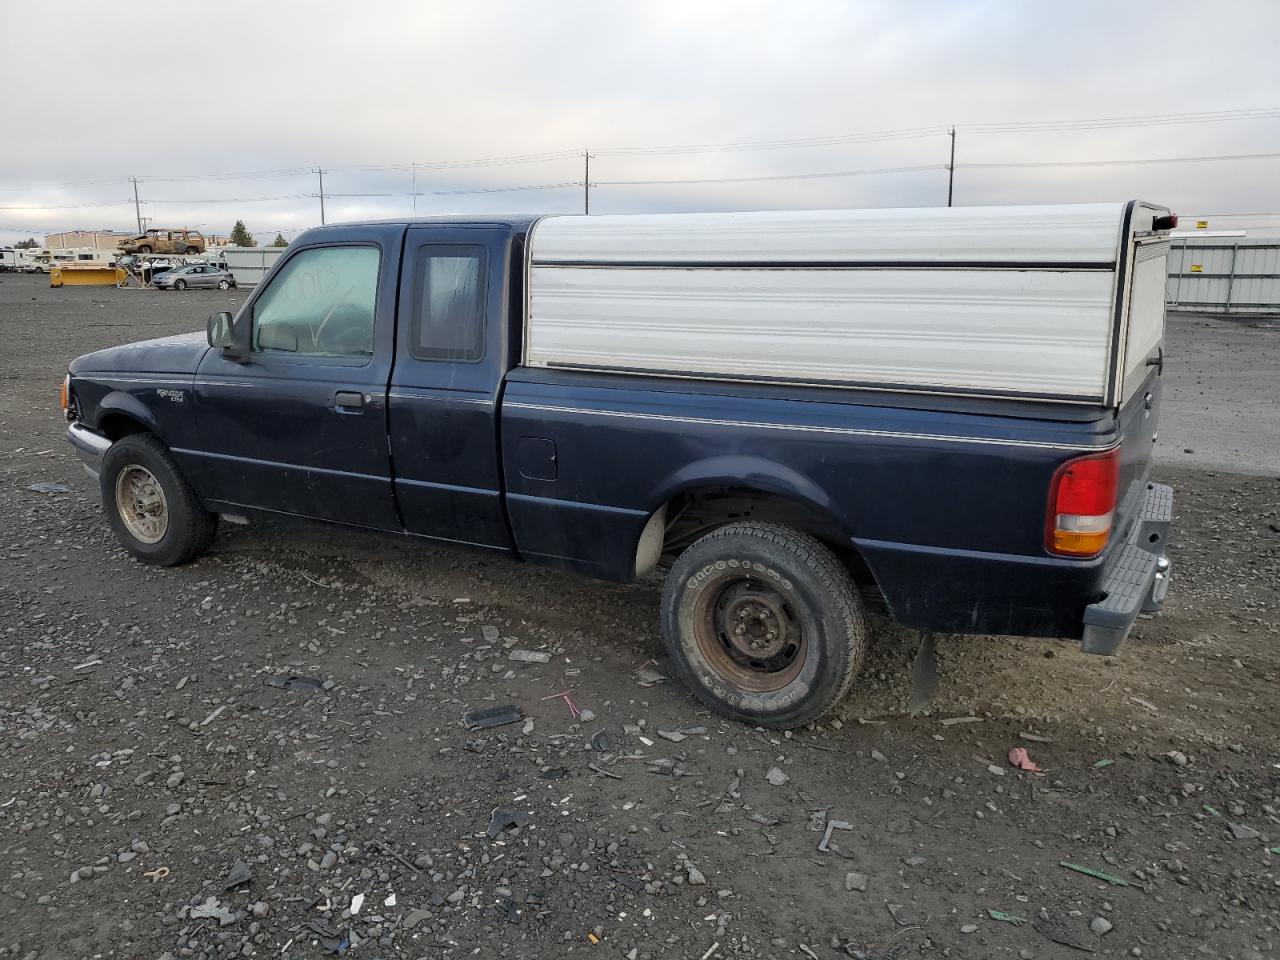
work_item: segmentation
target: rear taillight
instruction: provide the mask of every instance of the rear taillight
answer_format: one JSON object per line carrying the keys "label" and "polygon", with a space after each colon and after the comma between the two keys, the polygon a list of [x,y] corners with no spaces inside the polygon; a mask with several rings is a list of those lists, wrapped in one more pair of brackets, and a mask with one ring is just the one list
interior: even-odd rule
{"label": "rear taillight", "polygon": [[1093,454],[1069,460],[1057,469],[1050,486],[1048,515],[1046,526],[1046,547],[1051,553],[1068,556],[1091,557],[1101,553],[1106,546],[1112,530],[1118,490],[1119,448],[1100,454]]}

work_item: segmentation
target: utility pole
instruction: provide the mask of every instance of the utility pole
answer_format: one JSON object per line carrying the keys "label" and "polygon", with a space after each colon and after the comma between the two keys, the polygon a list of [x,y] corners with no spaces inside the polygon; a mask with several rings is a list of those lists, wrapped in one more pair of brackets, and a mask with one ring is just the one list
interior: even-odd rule
{"label": "utility pole", "polygon": [[320,203],[321,225],[325,225],[324,191],[323,180],[323,170],[317,167],[316,172],[319,178],[319,195]]}
{"label": "utility pole", "polygon": [[138,193],[138,179],[135,177],[131,177],[135,198],[135,211],[137,219],[137,224],[138,234],[144,233],[142,222],[142,218],[140,212],[140,203]]}
{"label": "utility pole", "polygon": [[589,169],[589,164],[591,156],[585,148],[583,152],[584,162],[584,215],[589,215],[590,211],[590,199],[589,192],[590,188]]}
{"label": "utility pole", "polygon": [[416,216],[416,162],[411,162],[412,180],[412,185],[411,189],[413,204],[413,211]]}
{"label": "utility pole", "polygon": [[950,143],[950,160],[947,166],[948,174],[948,187],[947,206],[952,207],[955,160],[955,147],[956,131],[954,125],[949,129]]}

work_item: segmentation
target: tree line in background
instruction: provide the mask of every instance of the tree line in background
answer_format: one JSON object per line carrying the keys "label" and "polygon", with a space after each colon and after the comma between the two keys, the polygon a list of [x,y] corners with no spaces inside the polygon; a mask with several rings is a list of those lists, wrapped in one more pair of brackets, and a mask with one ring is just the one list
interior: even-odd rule
{"label": "tree line in background", "polygon": [[[248,231],[244,221],[237,219],[228,237],[233,245],[245,247],[255,247],[257,243],[252,234]],[[288,241],[283,237],[282,233],[277,232],[276,238],[268,245],[274,247],[284,247],[288,245]]]}

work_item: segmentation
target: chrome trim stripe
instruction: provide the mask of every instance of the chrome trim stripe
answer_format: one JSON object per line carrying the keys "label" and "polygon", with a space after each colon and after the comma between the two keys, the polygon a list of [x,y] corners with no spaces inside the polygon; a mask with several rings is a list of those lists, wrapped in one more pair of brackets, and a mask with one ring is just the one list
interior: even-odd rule
{"label": "chrome trim stripe", "polygon": [[126,383],[142,383],[146,384],[163,383],[176,383],[190,385],[194,379],[195,373],[181,375],[165,374],[147,377],[115,375],[108,373],[82,372],[71,375],[73,380],[84,379]]}
{"label": "chrome trim stripe", "polygon": [[[291,471],[301,471],[331,476],[337,476],[365,480],[370,480],[386,484],[390,487],[393,479],[389,476],[370,475],[352,471],[344,471],[321,467],[258,459],[191,449],[173,447],[170,452],[187,456],[207,458],[268,467]],[[236,504],[240,506],[251,506],[246,504]]]}
{"label": "chrome trim stripe", "polygon": [[1014,439],[984,438],[855,428],[781,424],[755,421],[742,421],[681,417],[665,415],[551,406],[510,401],[504,404],[504,409],[516,408],[545,412],[612,417],[717,426],[818,433],[822,434],[933,441],[1021,447],[1069,451],[1104,451],[1119,444],[1095,445],[1063,444]]}
{"label": "chrome trim stripe", "polygon": [[[489,398],[476,398],[452,395],[447,392],[437,392],[414,393],[390,392],[386,395],[391,399],[412,400],[437,400],[458,403],[493,406],[493,400]],[[434,388],[421,388],[425,391]]]}

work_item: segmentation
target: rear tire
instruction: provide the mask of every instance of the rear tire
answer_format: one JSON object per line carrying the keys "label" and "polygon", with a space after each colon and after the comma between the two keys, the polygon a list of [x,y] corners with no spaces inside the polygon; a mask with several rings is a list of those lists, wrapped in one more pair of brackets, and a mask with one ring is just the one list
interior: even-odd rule
{"label": "rear tire", "polygon": [[121,545],[137,559],[148,564],[172,566],[186,563],[205,553],[217,533],[218,516],[204,509],[167,449],[155,436],[146,433],[130,435],[114,443],[105,453],[100,476],[100,488],[109,523]]}
{"label": "rear tire", "polygon": [[199,253],[198,248],[193,246],[187,246],[185,253],[188,255],[194,255]]}
{"label": "rear tire", "polygon": [[780,524],[744,521],[722,527],[696,541],[677,559],[666,580],[662,600],[662,633],[669,654],[696,697],[716,712],[740,721],[780,729],[798,726],[824,715],[846,695],[861,664],[866,636],[861,603],[848,574],[832,552],[814,537]]}

